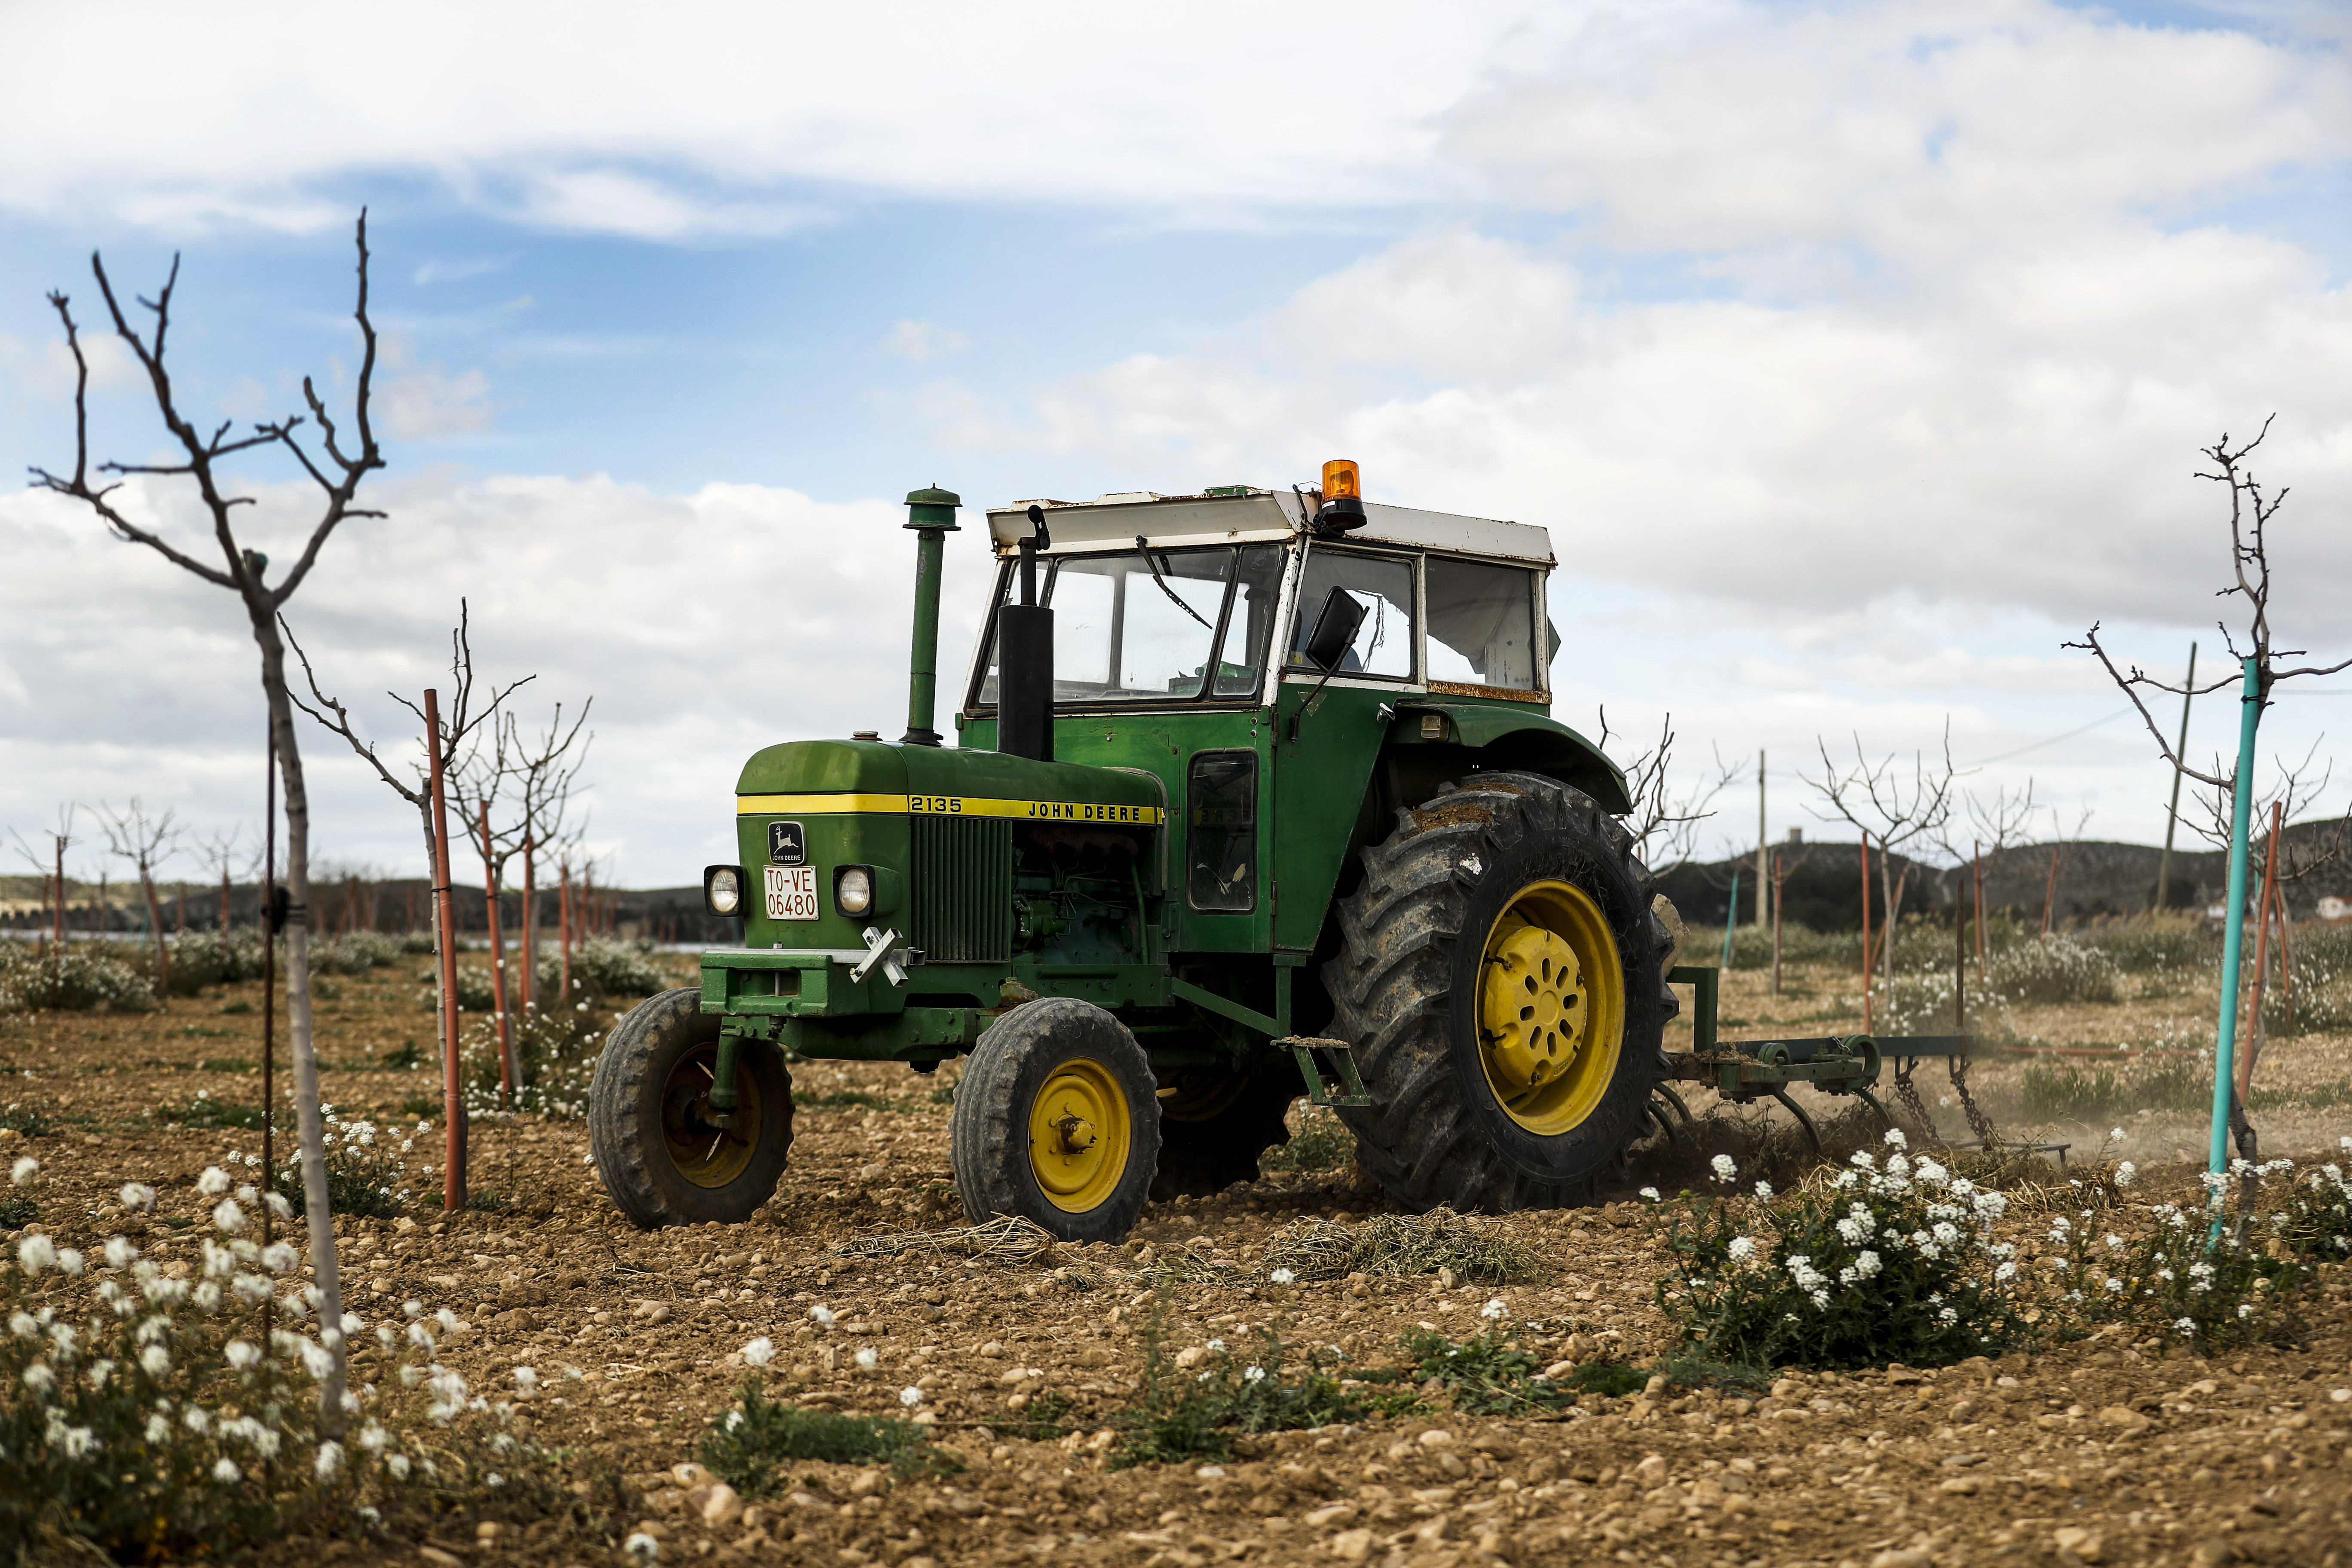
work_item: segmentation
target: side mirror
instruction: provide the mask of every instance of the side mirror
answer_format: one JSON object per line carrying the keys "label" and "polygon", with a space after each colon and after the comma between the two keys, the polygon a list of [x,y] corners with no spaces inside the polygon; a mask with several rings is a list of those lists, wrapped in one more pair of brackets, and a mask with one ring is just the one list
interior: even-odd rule
{"label": "side mirror", "polygon": [[1303,650],[1307,659],[1327,673],[1336,670],[1353,643],[1368,610],[1342,586],[1332,586],[1320,610]]}

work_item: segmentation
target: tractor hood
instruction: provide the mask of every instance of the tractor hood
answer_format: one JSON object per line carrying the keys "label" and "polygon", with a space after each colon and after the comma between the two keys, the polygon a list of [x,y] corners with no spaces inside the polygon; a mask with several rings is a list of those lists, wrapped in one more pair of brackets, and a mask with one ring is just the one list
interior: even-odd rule
{"label": "tractor hood", "polygon": [[747,762],[738,781],[738,814],[801,810],[959,816],[1158,826],[1165,823],[1164,793],[1159,779],[1141,772],[1028,759],[996,752],[831,740],[786,742],[763,749]]}

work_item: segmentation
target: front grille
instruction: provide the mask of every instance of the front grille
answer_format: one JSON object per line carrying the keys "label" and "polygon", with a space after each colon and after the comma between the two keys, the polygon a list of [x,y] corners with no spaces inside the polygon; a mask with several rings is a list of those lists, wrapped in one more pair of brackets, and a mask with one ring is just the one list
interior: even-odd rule
{"label": "front grille", "polygon": [[1001,963],[1009,959],[1013,920],[1012,888],[1012,824],[1010,820],[918,814],[910,818],[912,847],[910,873],[912,941],[930,963]]}

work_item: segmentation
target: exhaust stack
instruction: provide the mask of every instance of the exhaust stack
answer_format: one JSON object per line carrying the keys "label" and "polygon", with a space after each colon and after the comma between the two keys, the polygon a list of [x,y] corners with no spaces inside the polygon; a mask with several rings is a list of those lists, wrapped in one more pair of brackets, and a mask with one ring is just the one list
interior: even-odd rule
{"label": "exhaust stack", "polygon": [[1042,508],[1033,505],[1027,510],[1034,534],[1020,541],[1019,600],[998,609],[998,751],[1042,761],[1053,761],[1054,612],[1036,602],[1036,552],[1051,545]]}
{"label": "exhaust stack", "polygon": [[919,533],[917,573],[910,659],[908,728],[900,743],[938,747],[942,738],[935,727],[939,616],[945,532],[960,531],[955,519],[961,498],[956,493],[933,487],[910,492],[906,499],[910,520],[903,526]]}

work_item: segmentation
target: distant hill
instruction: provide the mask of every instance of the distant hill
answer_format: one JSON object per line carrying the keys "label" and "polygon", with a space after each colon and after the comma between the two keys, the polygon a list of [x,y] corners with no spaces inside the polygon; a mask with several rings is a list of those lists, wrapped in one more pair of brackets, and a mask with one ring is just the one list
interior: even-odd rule
{"label": "distant hill", "polygon": [[[2039,921],[2051,883],[2053,854],[2057,859],[2053,920],[2146,912],[2152,908],[2161,851],[2158,846],[2086,840],[2020,846],[1983,859],[1986,907]],[[1770,846],[1788,869],[1783,918],[1821,930],[1853,930],[1860,925],[1859,844],[1810,840]],[[1659,885],[1689,922],[1720,925],[1725,919],[1732,873],[1739,871],[1742,920],[1752,919],[1754,850],[1708,864],[1688,863],[1663,873]],[[2168,902],[2176,909],[2199,910],[2226,899],[2227,856],[2199,842],[2193,851],[2176,844]],[[1967,869],[1937,867],[1896,855],[1895,873],[1909,872],[1901,906],[1906,914],[1948,909]],[[2321,897],[2352,898],[2352,839],[2344,855],[2288,886],[2289,910],[2299,918],[2312,916]],[[2344,825],[2328,821],[2288,828],[2281,847],[2307,858],[2319,854]],[[1874,848],[1872,894],[1874,911],[1880,895]]]}

